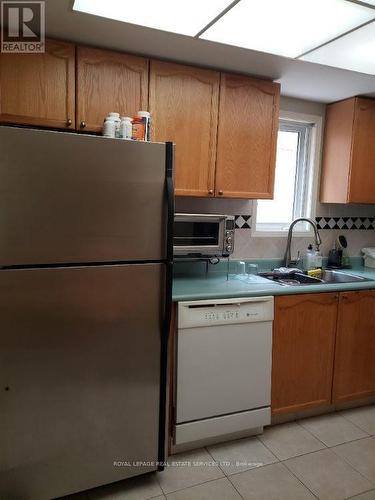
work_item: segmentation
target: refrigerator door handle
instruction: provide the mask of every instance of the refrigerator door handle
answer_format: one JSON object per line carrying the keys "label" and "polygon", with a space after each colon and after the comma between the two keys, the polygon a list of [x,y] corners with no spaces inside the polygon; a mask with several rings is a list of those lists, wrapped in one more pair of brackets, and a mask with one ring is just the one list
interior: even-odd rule
{"label": "refrigerator door handle", "polygon": [[172,142],[166,142],[166,170],[165,168],[166,182],[167,214],[166,241],[166,264],[165,287],[165,298],[163,323],[161,331],[161,360],[160,383],[159,433],[158,454],[159,465],[158,470],[164,470],[163,463],[165,459],[166,418],[167,390],[168,341],[172,314],[173,259],[173,239],[174,217],[174,195],[173,168],[174,146]]}
{"label": "refrigerator door handle", "polygon": [[167,206],[167,236],[166,234],[167,242],[167,261],[173,262],[173,239],[174,217],[175,208],[174,205],[174,190],[173,173],[174,151],[174,147],[172,142],[166,142],[166,184]]}

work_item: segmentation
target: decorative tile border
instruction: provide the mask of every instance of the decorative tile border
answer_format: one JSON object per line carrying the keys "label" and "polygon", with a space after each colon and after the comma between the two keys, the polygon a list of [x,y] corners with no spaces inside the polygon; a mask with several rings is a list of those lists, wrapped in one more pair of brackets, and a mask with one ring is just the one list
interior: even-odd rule
{"label": "decorative tile border", "polygon": [[375,217],[316,217],[318,229],[329,229],[352,230],[375,230]]}
{"label": "decorative tile border", "polygon": [[[342,230],[375,230],[375,217],[316,217],[316,222],[319,230],[333,230],[337,229]],[[251,215],[235,215],[235,229],[251,229]]]}
{"label": "decorative tile border", "polygon": [[251,229],[251,215],[235,215],[235,229]]}

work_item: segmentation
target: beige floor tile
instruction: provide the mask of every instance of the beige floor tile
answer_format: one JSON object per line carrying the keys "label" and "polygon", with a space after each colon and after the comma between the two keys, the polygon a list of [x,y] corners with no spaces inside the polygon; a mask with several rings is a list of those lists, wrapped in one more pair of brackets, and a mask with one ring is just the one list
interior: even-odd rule
{"label": "beige floor tile", "polygon": [[330,449],[326,449],[320,451],[291,459],[284,462],[287,467],[321,500],[342,500],[366,491],[370,490],[373,486],[370,482],[350,466]]}
{"label": "beige floor tile", "polygon": [[284,460],[293,457],[316,451],[325,448],[324,445],[305,429],[296,423],[293,422],[270,427],[265,430],[264,434],[259,436],[259,438],[280,460]]}
{"label": "beige floor tile", "polygon": [[371,435],[375,435],[375,405],[342,411],[341,415],[349,420],[366,432]]}
{"label": "beige floor tile", "polygon": [[375,484],[375,437],[369,437],[369,438],[341,445],[334,448],[333,451],[343,458],[362,474]]}
{"label": "beige floor tile", "polygon": [[307,500],[315,498],[309,491],[294,475],[289,472],[283,464],[277,463],[230,476],[231,481],[242,496],[244,500]]}
{"label": "beige floor tile", "polygon": [[233,441],[208,447],[208,451],[219,464],[225,474],[233,474],[261,466],[277,462],[279,460],[255,437],[250,438],[246,438]]}
{"label": "beige floor tile", "polygon": [[162,489],[165,494],[200,484],[212,480],[224,477],[223,471],[216,465],[212,465],[213,459],[205,449],[200,449],[189,452],[174,455],[169,457],[168,461],[171,465],[158,475],[159,482]]}
{"label": "beige floor tile", "polygon": [[311,433],[326,445],[330,447],[358,439],[368,436],[368,434],[366,433],[344,417],[337,413],[331,413],[333,414],[319,416],[301,420],[298,423]]}
{"label": "beige floor tile", "polygon": [[153,473],[132,478],[116,483],[91,490],[86,493],[86,500],[147,500],[151,498],[155,499],[160,498],[164,498],[163,493],[156,478],[157,474]]}
{"label": "beige floor tile", "polygon": [[348,500],[375,500],[375,490],[371,490],[371,491],[364,493],[361,494],[354,497],[350,497],[352,498]]}
{"label": "beige floor tile", "polygon": [[157,473],[150,473],[132,478],[86,491],[63,498],[69,500],[148,500],[152,498],[154,500],[163,500],[165,498],[157,480]]}
{"label": "beige floor tile", "polygon": [[241,497],[226,477],[222,479],[216,480],[182,490],[167,495],[167,500],[241,500]]}

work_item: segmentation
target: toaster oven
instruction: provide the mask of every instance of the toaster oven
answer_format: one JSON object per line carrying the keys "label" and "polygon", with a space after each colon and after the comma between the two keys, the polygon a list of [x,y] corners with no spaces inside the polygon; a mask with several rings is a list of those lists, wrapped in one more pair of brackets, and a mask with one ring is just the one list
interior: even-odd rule
{"label": "toaster oven", "polygon": [[206,214],[198,214],[176,213],[174,221],[174,256],[198,256],[202,257],[207,256],[227,257],[234,251],[234,235],[235,223],[234,216],[228,215]]}

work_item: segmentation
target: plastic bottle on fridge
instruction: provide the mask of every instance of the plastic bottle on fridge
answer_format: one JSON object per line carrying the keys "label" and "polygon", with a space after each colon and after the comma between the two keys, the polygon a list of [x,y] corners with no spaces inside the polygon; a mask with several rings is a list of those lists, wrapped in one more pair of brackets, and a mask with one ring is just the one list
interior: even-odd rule
{"label": "plastic bottle on fridge", "polygon": [[115,138],[116,134],[116,122],[114,118],[108,115],[105,119],[103,124],[102,135],[106,137],[113,138]]}
{"label": "plastic bottle on fridge", "polygon": [[135,116],[132,121],[132,139],[134,140],[141,141],[145,141],[146,135],[146,128],[145,121],[142,117],[136,116]]}
{"label": "plastic bottle on fridge", "polygon": [[151,139],[151,114],[147,111],[138,111],[137,116],[141,118],[144,122],[145,126],[145,139],[146,141],[150,141]]}
{"label": "plastic bottle on fridge", "polygon": [[121,118],[120,127],[120,138],[125,139],[132,139],[132,119],[129,117],[123,117]]}

